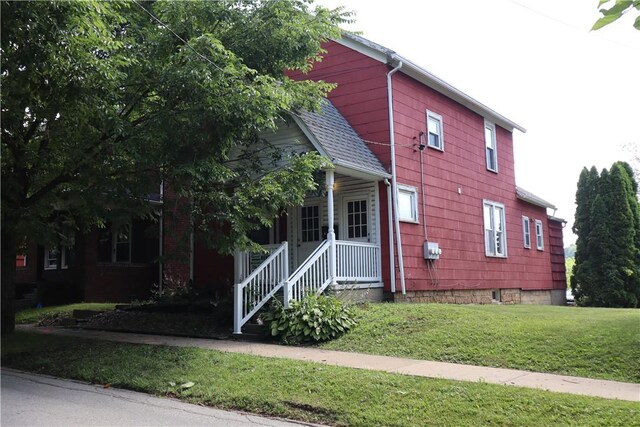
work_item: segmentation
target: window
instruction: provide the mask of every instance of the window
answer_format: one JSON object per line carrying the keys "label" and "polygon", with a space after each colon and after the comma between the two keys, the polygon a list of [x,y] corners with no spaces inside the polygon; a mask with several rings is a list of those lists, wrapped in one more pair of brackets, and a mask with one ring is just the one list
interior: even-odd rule
{"label": "window", "polygon": [[[44,253],[44,270],[56,270],[59,264],[61,269],[66,269],[69,267],[68,262],[71,256],[71,249],[65,246],[55,248],[45,248]],[[25,257],[25,268],[26,266],[26,255]]]}
{"label": "window", "polygon": [[428,138],[427,143],[429,147],[444,151],[443,128],[443,123],[442,116],[427,110],[427,134]]}
{"label": "window", "polygon": [[497,173],[498,169],[497,161],[496,142],[496,129],[494,124],[489,122],[485,121],[484,128],[484,132],[486,152],[486,166],[488,170],[492,171]]}
{"label": "window", "polygon": [[418,223],[417,194],[417,190],[413,187],[398,185],[398,217],[400,221],[411,222]]}
{"label": "window", "polygon": [[505,214],[504,205],[502,204],[485,200],[483,203],[484,227],[485,233],[485,252],[487,256],[502,257],[507,257],[505,221]]}
{"label": "window", "polygon": [[131,231],[131,225],[127,225],[118,230],[110,228],[106,228],[99,231],[98,242],[98,262],[128,263],[131,262],[131,244],[132,240]]}
{"label": "window", "polygon": [[528,217],[524,216],[522,218],[523,236],[524,248],[530,249],[529,248],[531,247],[530,232],[530,221]]}
{"label": "window", "polygon": [[45,248],[44,253],[44,270],[53,270],[57,269],[58,263],[59,251],[56,249],[51,249]]}
{"label": "window", "polygon": [[307,206],[301,208],[301,240],[304,242],[314,242],[320,240],[320,225],[319,206],[315,205],[316,206]]}
{"label": "window", "polygon": [[362,199],[360,200],[350,200],[346,201],[347,215],[347,239],[356,239],[368,240],[368,216],[367,199]]}
{"label": "window", "polygon": [[543,235],[543,230],[542,221],[540,220],[535,220],[536,234],[536,245],[538,250],[543,250],[544,248]]}

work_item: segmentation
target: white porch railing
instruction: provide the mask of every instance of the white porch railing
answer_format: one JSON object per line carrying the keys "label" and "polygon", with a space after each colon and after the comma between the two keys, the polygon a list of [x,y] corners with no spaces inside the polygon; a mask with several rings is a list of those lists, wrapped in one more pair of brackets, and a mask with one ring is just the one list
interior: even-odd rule
{"label": "white porch railing", "polygon": [[300,300],[306,295],[313,293],[321,293],[332,281],[330,269],[330,241],[325,240],[298,268],[289,278],[285,286],[284,295],[285,304],[287,307],[290,300]]}
{"label": "white porch railing", "polygon": [[281,244],[262,245],[266,252],[248,252],[250,251],[237,252],[234,258],[235,262],[235,283],[241,282],[275,251],[281,247]]}
{"label": "white porch railing", "polygon": [[350,241],[342,241],[338,240],[336,243],[336,258],[337,282],[381,282],[380,259],[380,246],[376,244]]}
{"label": "white porch railing", "polygon": [[[234,290],[234,333],[239,334],[243,325],[267,302],[271,299],[287,280],[289,270],[288,255],[288,246],[287,242],[283,242],[254,270],[251,272],[241,281],[236,282]],[[250,269],[251,261],[250,256],[241,255],[241,260],[237,261],[237,265],[241,264]]]}

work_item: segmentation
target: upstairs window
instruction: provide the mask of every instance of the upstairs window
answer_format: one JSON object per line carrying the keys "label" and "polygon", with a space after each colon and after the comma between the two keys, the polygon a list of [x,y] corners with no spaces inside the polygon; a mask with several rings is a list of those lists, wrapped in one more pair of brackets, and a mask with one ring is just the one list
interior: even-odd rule
{"label": "upstairs window", "polygon": [[442,116],[427,110],[427,145],[432,148],[442,151],[444,151],[443,124]]}
{"label": "upstairs window", "polygon": [[484,230],[485,240],[485,255],[493,257],[507,257],[506,239],[505,218],[505,209],[503,204],[484,200],[483,203]]}
{"label": "upstairs window", "polygon": [[524,248],[528,248],[527,249],[531,248],[530,224],[530,220],[528,217],[524,216],[522,217],[523,235]]}
{"label": "upstairs window", "polygon": [[494,124],[485,120],[484,129],[484,133],[486,152],[486,165],[487,169],[493,172],[498,172],[497,158],[496,135],[496,129]]}
{"label": "upstairs window", "polygon": [[536,233],[536,245],[538,250],[543,250],[544,248],[543,233],[543,227],[542,222],[541,220],[537,220],[535,221]]}

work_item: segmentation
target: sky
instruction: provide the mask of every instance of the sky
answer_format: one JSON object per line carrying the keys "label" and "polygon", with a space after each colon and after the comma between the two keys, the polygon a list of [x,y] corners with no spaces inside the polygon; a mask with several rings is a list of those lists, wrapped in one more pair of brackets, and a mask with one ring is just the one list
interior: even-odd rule
{"label": "sky", "polygon": [[591,32],[590,28],[599,16],[596,0],[425,0],[421,1],[401,0],[316,0],[320,4],[330,7],[344,6],[355,13],[355,23],[343,27],[394,51],[426,69],[496,111],[527,129],[526,134],[514,130],[514,147],[517,184],[559,207],[554,215],[569,221],[563,232],[565,246],[575,242],[571,227],[575,210],[575,196],[577,180],[583,167],[609,168],[616,160],[631,160],[640,148],[640,33],[631,26],[637,14],[631,13],[603,29]]}

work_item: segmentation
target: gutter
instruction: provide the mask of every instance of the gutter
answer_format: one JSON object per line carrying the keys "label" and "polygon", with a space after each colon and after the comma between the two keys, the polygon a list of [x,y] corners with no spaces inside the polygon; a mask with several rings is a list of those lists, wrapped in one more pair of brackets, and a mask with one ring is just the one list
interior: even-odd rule
{"label": "gutter", "polygon": [[[388,109],[389,115],[390,146],[391,162],[391,178],[393,197],[393,208],[396,237],[396,245],[398,260],[398,264],[402,293],[403,295],[406,294],[405,280],[402,249],[402,245],[398,212],[398,193],[396,169],[395,154],[395,141],[393,101],[392,80],[392,75],[402,68],[404,62],[400,61],[397,66],[390,71],[387,75]],[[392,289],[395,289],[395,279],[392,282]]]}

